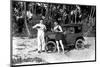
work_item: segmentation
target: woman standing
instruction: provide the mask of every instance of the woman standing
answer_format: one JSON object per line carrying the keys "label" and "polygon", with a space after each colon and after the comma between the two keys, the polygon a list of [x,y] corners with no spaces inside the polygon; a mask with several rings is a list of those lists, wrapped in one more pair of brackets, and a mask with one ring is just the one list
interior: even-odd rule
{"label": "woman standing", "polygon": [[54,22],[54,29],[53,30],[56,34],[56,41],[58,52],[59,54],[60,50],[59,47],[59,42],[63,51],[64,54],[64,47],[62,42],[63,36],[62,31],[63,33],[62,27],[60,25],[59,26],[57,22]]}

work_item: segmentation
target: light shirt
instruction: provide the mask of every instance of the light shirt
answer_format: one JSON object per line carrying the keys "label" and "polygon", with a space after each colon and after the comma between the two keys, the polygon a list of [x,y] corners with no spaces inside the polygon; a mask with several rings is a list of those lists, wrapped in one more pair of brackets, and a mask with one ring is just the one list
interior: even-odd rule
{"label": "light shirt", "polygon": [[37,24],[34,26],[33,27],[33,28],[37,28],[38,32],[38,33],[42,34],[40,33],[44,33],[44,31],[46,28],[47,27],[43,24],[39,24],[41,23]]}

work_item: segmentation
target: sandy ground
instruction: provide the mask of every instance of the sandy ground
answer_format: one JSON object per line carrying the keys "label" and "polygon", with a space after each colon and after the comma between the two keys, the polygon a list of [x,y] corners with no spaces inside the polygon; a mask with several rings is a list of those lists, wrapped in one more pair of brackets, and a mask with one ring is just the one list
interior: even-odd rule
{"label": "sandy ground", "polygon": [[[86,40],[87,44],[89,44],[89,46],[88,47],[81,50],[78,50],[74,49],[70,51],[69,52],[65,51],[65,54],[59,53],[60,54],[56,53],[46,53],[44,52],[40,54],[38,54],[36,50],[37,50],[37,40],[35,39],[22,38],[18,37],[13,37],[13,44],[12,42],[13,48],[13,54],[12,58],[15,58],[16,55],[21,57],[22,59],[33,58],[34,61],[30,62],[31,61],[19,63],[16,64],[32,64],[47,63],[54,63],[63,62],[67,62],[82,61],[95,60],[95,38],[93,37],[87,37]],[[35,62],[36,58],[41,59],[39,61],[41,62],[36,62],[36,60]]]}

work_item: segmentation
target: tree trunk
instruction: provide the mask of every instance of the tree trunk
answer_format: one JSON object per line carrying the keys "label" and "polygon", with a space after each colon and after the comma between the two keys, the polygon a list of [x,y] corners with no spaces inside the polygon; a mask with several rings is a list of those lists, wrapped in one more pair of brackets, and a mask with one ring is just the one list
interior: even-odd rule
{"label": "tree trunk", "polygon": [[24,19],[25,26],[28,34],[28,38],[30,36],[30,32],[28,28],[26,17],[26,2],[24,2],[24,6],[25,16],[25,21]]}

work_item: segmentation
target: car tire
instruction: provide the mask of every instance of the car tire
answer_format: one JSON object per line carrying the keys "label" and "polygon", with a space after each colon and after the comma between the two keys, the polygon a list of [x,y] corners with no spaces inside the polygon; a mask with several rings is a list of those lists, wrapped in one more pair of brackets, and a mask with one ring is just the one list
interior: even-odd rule
{"label": "car tire", "polygon": [[77,39],[75,44],[75,48],[78,49],[83,49],[84,47],[84,39]]}
{"label": "car tire", "polygon": [[54,41],[50,41],[46,44],[45,49],[45,51],[48,53],[52,53],[56,52],[56,43]]}

